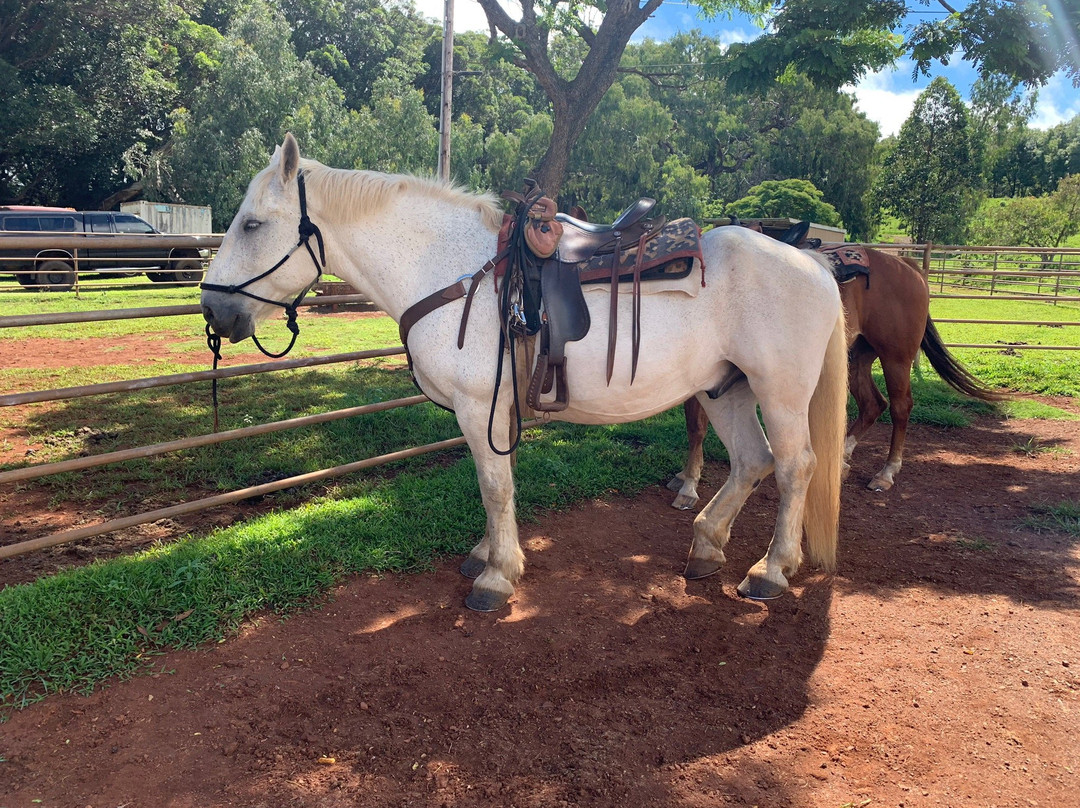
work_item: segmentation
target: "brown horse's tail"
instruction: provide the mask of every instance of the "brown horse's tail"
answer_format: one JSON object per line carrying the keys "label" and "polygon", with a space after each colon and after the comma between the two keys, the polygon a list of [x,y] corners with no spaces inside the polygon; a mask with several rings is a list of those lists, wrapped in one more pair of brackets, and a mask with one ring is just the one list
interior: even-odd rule
{"label": "brown horse's tail", "polygon": [[827,571],[835,570],[840,506],[840,497],[846,417],[848,363],[845,318],[841,309],[829,341],[819,381],[810,403],[809,422],[811,443],[816,459],[816,466],[808,488],[803,521],[810,561]]}
{"label": "brown horse's tail", "polygon": [[932,319],[928,315],[926,328],[920,347],[936,372],[952,387],[959,392],[983,401],[1000,401],[1010,397],[1008,393],[989,388],[960,363],[945,347]]}

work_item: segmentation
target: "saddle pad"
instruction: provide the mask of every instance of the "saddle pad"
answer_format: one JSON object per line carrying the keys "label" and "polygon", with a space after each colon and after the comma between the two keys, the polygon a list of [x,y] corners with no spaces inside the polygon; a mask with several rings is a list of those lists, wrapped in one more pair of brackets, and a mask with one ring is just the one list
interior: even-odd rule
{"label": "saddle pad", "polygon": [[835,278],[838,283],[846,283],[861,275],[866,277],[868,284],[870,272],[869,257],[864,247],[857,245],[842,244],[838,245],[827,245],[816,250],[829,261]]}
{"label": "saddle pad", "polygon": [[[685,278],[692,272],[695,259],[703,264],[700,245],[700,230],[692,219],[684,218],[668,222],[657,235],[645,242],[640,264],[641,280],[650,283],[662,280],[677,280]],[[612,276],[612,261],[618,259],[618,279],[620,284],[633,282],[635,268],[638,264],[639,244],[633,243],[624,246],[617,254],[596,255],[576,265],[583,284],[609,283]]]}

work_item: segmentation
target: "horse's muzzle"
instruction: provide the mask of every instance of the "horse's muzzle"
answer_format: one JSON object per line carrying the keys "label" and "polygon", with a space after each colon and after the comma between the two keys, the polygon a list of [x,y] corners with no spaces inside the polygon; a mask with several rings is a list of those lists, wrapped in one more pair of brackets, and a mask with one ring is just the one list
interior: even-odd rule
{"label": "horse's muzzle", "polygon": [[201,307],[204,318],[214,332],[222,338],[228,338],[231,343],[237,343],[252,336],[255,332],[255,323],[253,317],[232,301],[219,294],[204,291],[201,302]]}

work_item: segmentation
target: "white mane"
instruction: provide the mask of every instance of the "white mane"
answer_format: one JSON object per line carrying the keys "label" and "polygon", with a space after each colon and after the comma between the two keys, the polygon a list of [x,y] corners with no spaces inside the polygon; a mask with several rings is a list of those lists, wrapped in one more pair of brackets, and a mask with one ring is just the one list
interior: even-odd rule
{"label": "white mane", "polygon": [[[357,217],[381,211],[394,197],[406,192],[415,192],[435,199],[474,209],[479,213],[485,226],[497,233],[502,222],[503,210],[497,197],[490,193],[474,193],[442,180],[411,175],[389,174],[374,171],[331,168],[311,159],[302,158],[300,163],[309,192],[314,199],[335,199],[334,212],[344,217]],[[268,170],[264,176],[271,176]]]}

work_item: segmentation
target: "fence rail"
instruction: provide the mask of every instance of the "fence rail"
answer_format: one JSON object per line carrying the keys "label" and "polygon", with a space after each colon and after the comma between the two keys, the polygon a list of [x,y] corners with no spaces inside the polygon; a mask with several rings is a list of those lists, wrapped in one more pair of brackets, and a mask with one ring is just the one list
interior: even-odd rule
{"label": "fence rail", "polygon": [[[873,244],[869,246],[901,253],[918,260],[934,291],[931,298],[980,299],[1033,302],[1067,306],[1080,302],[1080,262],[1080,249],[1049,250],[921,245]],[[0,546],[0,559],[211,508],[465,444],[461,436],[337,466],[11,544]],[[351,418],[426,402],[425,395],[414,396],[249,426],[216,434],[194,435],[170,441],[84,457],[25,466],[0,473],[0,484],[12,484],[133,460]],[[87,385],[0,395],[0,407],[61,401],[110,393],[139,391],[159,387],[350,362],[403,354],[401,345],[380,349],[343,353]],[[200,316],[200,307],[194,304],[85,312],[51,313],[0,317],[0,328],[46,327],[67,324],[178,316]],[[1080,320],[1060,318],[1051,320],[934,318],[939,323],[1080,328]],[[1080,338],[1075,345],[1031,345],[947,343],[950,348],[1080,351]],[[183,248],[215,249],[221,237],[161,236],[159,242]],[[305,301],[304,305],[335,307],[366,301],[362,295],[330,294]],[[52,242],[77,249],[97,237],[77,236]],[[40,237],[17,237],[5,241],[5,245],[40,242]],[[1056,263],[1052,269],[1032,269],[1032,263],[1044,267]],[[108,240],[119,245],[124,237],[113,237]],[[327,285],[326,290],[341,291],[337,286]],[[1036,291],[1020,293],[1031,286]]]}
{"label": "fence rail", "polygon": [[[1080,303],[1080,248],[1052,248],[873,244],[874,248],[898,253],[920,260],[931,291],[931,312],[934,300],[988,300],[1070,306]],[[1003,334],[1012,326],[1038,326],[1080,329],[1080,321],[1063,319],[955,319],[934,317],[935,322],[1003,326]],[[945,342],[947,348],[974,348],[991,350],[1080,351],[1079,331],[1073,345],[1010,344],[1006,338],[999,344],[960,342]]]}

